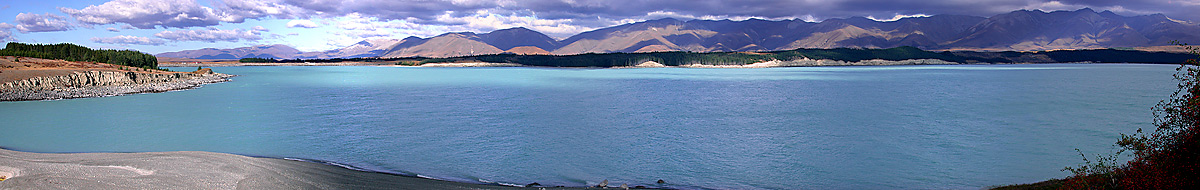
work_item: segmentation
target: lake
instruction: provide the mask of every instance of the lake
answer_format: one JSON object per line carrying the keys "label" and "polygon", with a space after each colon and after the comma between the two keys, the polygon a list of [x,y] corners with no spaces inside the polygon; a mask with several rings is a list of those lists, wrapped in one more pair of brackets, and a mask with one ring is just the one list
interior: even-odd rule
{"label": "lake", "polygon": [[346,67],[216,67],[213,71],[239,75],[231,81],[184,91],[56,101],[0,102],[0,147],[32,152],[97,152],[208,151],[258,156],[323,160],[373,170],[462,182],[577,186],[594,185],[606,179],[612,183],[690,189],[973,189],[994,185],[1035,182],[1070,175],[1059,170],[1083,162],[1075,148],[1089,154],[1110,153],[1120,133],[1132,133],[1139,128],[1153,129],[1151,107],[1174,92],[1176,83],[1171,76],[1179,65],[1117,64],[1046,64],[1034,65],[878,66],[745,69],[695,69],[673,68],[621,69]]}

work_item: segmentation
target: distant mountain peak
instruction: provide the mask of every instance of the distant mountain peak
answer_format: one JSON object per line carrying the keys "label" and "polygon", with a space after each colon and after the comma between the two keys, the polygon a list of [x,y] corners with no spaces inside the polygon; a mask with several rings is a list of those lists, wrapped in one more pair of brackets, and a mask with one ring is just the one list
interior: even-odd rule
{"label": "distant mountain peak", "polygon": [[676,18],[670,17],[667,17],[663,18],[657,19],[645,21],[646,22],[680,22],[681,20]]}
{"label": "distant mountain peak", "polygon": [[671,17],[665,17],[667,18],[663,18],[651,20],[641,21],[643,22],[629,23],[632,24],[669,24],[667,25],[672,24],[682,23],[686,22],[679,19]]}
{"label": "distant mountain peak", "polygon": [[272,45],[260,45],[228,49],[223,49],[207,48],[195,50],[162,53],[155,55],[162,57],[189,58],[210,59],[235,59],[251,57],[264,58],[291,58],[301,53],[300,51],[288,45],[276,44]]}
{"label": "distant mountain peak", "polygon": [[536,32],[536,31],[529,29],[525,27],[512,27],[514,28],[509,28],[497,30],[496,30],[489,33],[502,32]]}
{"label": "distant mountain peak", "polygon": [[515,47],[526,46],[533,46],[544,50],[547,49],[554,49],[558,48],[558,41],[542,33],[523,27],[516,27],[514,28],[502,29],[479,35],[480,40],[501,50],[508,50]]}
{"label": "distant mountain peak", "polygon": [[1047,13],[1042,10],[1038,9],[1029,10],[1031,9],[1023,9],[1019,10],[1011,12],[1010,13],[1045,13]]}
{"label": "distant mountain peak", "polygon": [[853,16],[851,17],[850,17],[842,19],[841,20],[861,21],[877,21],[863,16]]}
{"label": "distant mountain peak", "polygon": [[1104,17],[1111,17],[1109,18],[1122,17],[1111,11],[1107,10],[1104,11],[1099,13],[1098,14]]}
{"label": "distant mountain peak", "polygon": [[364,41],[361,41],[357,43],[354,44],[356,45],[364,45],[368,46],[373,44],[367,40],[362,40]]}
{"label": "distant mountain peak", "polygon": [[283,48],[281,47],[291,48],[290,46],[281,44],[273,44],[269,45],[256,45],[251,47],[262,48]]}
{"label": "distant mountain peak", "polygon": [[511,28],[496,30],[482,34],[478,34],[482,36],[485,35],[505,35],[524,36],[528,37],[532,36],[545,35],[541,33],[524,27],[515,27]]}
{"label": "distant mountain peak", "polygon": [[403,39],[369,39],[338,49],[319,52],[299,52],[288,46],[269,45],[229,49],[205,49],[159,54],[190,58],[201,57],[276,56],[283,58],[309,58],[379,56],[390,57],[423,56],[428,57],[446,57],[510,52],[528,54],[566,54],[651,51],[683,51],[704,52],[727,51],[770,51],[800,48],[886,48],[908,46],[931,50],[948,49],[1033,50],[1120,47],[1141,47],[1166,45],[1169,40],[1200,41],[1200,26],[1192,22],[1173,20],[1161,14],[1122,16],[1107,10],[1097,13],[1092,8],[1047,12],[1041,10],[1019,10],[987,17],[959,15],[940,15],[907,18],[886,22],[861,17],[834,18],[819,22],[810,22],[798,19],[778,20],[749,19],[740,21],[663,18],[623,24],[584,32],[559,40],[525,27],[504,28],[485,33],[463,32],[446,33],[428,38],[410,36]]}

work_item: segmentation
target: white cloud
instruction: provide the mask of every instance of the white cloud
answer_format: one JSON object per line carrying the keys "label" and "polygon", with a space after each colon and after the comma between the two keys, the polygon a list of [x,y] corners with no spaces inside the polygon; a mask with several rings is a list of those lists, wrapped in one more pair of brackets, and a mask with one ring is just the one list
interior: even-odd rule
{"label": "white cloud", "polygon": [[279,0],[226,0],[214,2],[215,3],[224,3],[217,6],[224,14],[235,15],[245,18],[258,18],[270,16],[281,19],[289,19],[299,17],[307,17],[307,15],[312,14],[311,11],[285,3]]}
{"label": "white cloud", "polygon": [[725,20],[742,21],[752,19],[765,19],[763,20],[771,19],[776,20],[789,19],[793,19],[797,17],[787,17],[771,18],[756,16],[741,16],[719,15],[703,15],[699,16],[674,12],[670,11],[655,11],[647,13],[645,16],[636,17],[638,18],[631,20],[625,20],[622,22],[638,22],[642,20],[651,20],[665,18],[690,19],[709,20]]}
{"label": "white cloud", "polygon": [[108,31],[113,32],[120,32],[120,29],[114,28],[115,27],[111,27],[107,28]]}
{"label": "white cloud", "polygon": [[1059,1],[1049,1],[1047,2],[1041,2],[1031,3],[1022,8],[1024,9],[1033,10],[1053,11],[1058,10],[1074,10],[1084,8],[1085,6],[1078,5],[1074,5],[1063,3]]}
{"label": "white cloud", "polygon": [[360,14],[350,14],[345,16],[344,16],[337,19],[336,24],[337,28],[347,30],[374,30],[397,29],[408,29],[418,27],[421,25],[411,23],[404,21],[393,20],[391,21],[382,21],[376,18],[366,17]]}
{"label": "white cloud", "polygon": [[929,17],[932,15],[921,14],[905,15],[901,14],[897,14],[892,17],[893,18],[882,19],[876,18],[872,16],[867,16],[866,18],[873,20],[878,21],[888,22],[895,21],[906,18],[925,17]]}
{"label": "white cloud", "polygon": [[385,21],[381,21],[377,18],[365,17],[360,14],[353,13],[348,15],[339,17],[332,19],[331,24],[335,24],[337,28],[342,30],[328,32],[329,36],[325,40],[326,42],[325,47],[308,47],[316,49],[325,49],[343,47],[360,41],[366,38],[401,38],[406,36],[394,36],[397,35],[413,35],[408,33],[401,33],[400,31],[415,27],[419,27],[420,25],[397,20]]}
{"label": "white cloud", "polygon": [[315,13],[311,10],[290,5],[279,0],[218,0],[212,1],[213,7],[204,6],[199,4],[194,0],[114,0],[98,5],[91,5],[81,9],[77,9],[60,7],[59,10],[73,17],[81,23],[95,25],[119,23],[125,23],[141,29],[152,29],[160,26],[166,28],[182,28],[200,26],[215,26],[223,22],[230,23],[241,23],[248,19],[257,19],[267,17],[272,17],[284,19],[297,18],[305,18]]}
{"label": "white cloud", "polygon": [[439,14],[433,21],[452,24],[452,26],[461,27],[468,31],[477,32],[489,32],[494,30],[518,27],[524,27],[554,36],[564,36],[595,29],[595,27],[590,27],[574,24],[572,19],[542,19],[532,15],[524,15],[510,14],[506,15],[493,13],[487,10],[481,10],[471,14],[464,15],[451,13]]}
{"label": "white cloud", "polygon": [[201,6],[193,0],[115,0],[99,5],[92,5],[82,9],[58,8],[63,12],[68,14],[80,22],[88,24],[102,24],[125,23],[141,29],[152,29],[158,26],[169,28],[173,27],[180,28],[196,26],[210,26],[225,22],[241,23],[244,17],[222,13],[208,7]]}
{"label": "white cloud", "polygon": [[523,27],[561,37],[584,31],[591,30],[596,28],[572,24],[570,19],[542,19],[532,16],[494,14],[489,11],[477,11],[471,14],[465,14],[445,13],[437,16],[429,23],[422,23],[417,19],[395,20],[386,20],[357,13],[352,13],[332,19],[329,23],[341,30],[328,33],[333,35],[327,39],[326,46],[320,48],[328,48],[343,47],[361,41],[365,38],[389,38],[398,39],[410,36],[429,37],[450,32],[469,32],[484,33],[499,29],[504,29],[518,27]]}
{"label": "white cloud", "polygon": [[292,20],[288,22],[287,21],[286,26],[289,28],[301,27],[302,28],[314,28],[319,27],[317,24],[309,20]]}
{"label": "white cloud", "polygon": [[145,37],[141,37],[124,35],[119,35],[119,36],[99,38],[101,37],[95,37],[91,38],[92,41],[97,43],[112,44],[135,45],[151,45],[155,46],[164,44],[166,42],[164,40]]}
{"label": "white cloud", "polygon": [[253,30],[251,31],[262,32],[269,32],[270,30],[262,26],[255,26],[251,28]]}
{"label": "white cloud", "polygon": [[176,41],[191,41],[214,42],[222,41],[233,42],[237,42],[242,40],[251,41],[256,41],[262,39],[259,31],[238,29],[230,30],[223,30],[213,27],[209,27],[204,29],[184,30],[165,31],[155,34],[156,37]]}
{"label": "white cloud", "polygon": [[618,20],[610,20],[602,19],[599,21],[608,22],[612,24],[603,25],[604,27],[621,24],[626,24],[666,18],[671,18],[687,20],[697,19],[698,20],[722,20],[743,21],[752,19],[771,20],[800,20],[808,22],[817,22],[821,20],[812,15],[805,15],[798,17],[771,17],[749,16],[712,15],[699,15],[701,16],[680,13],[669,11],[656,11],[652,12],[649,12],[641,16],[636,16]]}
{"label": "white cloud", "polygon": [[362,38],[385,37],[390,37],[394,34],[392,32],[381,30],[347,30],[343,31],[332,32],[335,34],[350,36],[356,38]]}
{"label": "white cloud", "polygon": [[15,38],[13,38],[10,29],[14,28],[14,26],[10,24],[6,23],[0,23],[0,42],[9,41],[15,41]]}
{"label": "white cloud", "polygon": [[1139,15],[1155,14],[1157,12],[1151,12],[1134,10],[1126,9],[1125,7],[1121,6],[1117,5],[1119,6],[1105,7],[1100,9],[1102,10],[1106,10],[1114,12],[1125,13],[1133,13]]}
{"label": "white cloud", "polygon": [[805,15],[802,17],[796,18],[802,20],[806,22],[816,22],[821,21],[818,18],[812,15]]}
{"label": "white cloud", "polygon": [[14,27],[22,33],[37,32],[41,32],[62,31],[69,30],[73,28],[62,16],[48,13],[44,14],[25,13],[21,13],[16,16],[15,20],[18,24]]}

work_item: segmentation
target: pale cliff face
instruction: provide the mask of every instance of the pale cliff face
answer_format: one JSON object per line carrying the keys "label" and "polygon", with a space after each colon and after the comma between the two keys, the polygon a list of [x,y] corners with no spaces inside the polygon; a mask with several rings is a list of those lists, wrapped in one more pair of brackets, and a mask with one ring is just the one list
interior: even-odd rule
{"label": "pale cliff face", "polygon": [[193,73],[154,73],[132,72],[102,71],[85,71],[67,75],[38,77],[0,84],[0,101],[12,101],[95,97],[111,96],[134,93],[153,92],[159,92],[182,89],[192,88],[202,84],[228,81],[232,75],[216,73],[205,74]]}

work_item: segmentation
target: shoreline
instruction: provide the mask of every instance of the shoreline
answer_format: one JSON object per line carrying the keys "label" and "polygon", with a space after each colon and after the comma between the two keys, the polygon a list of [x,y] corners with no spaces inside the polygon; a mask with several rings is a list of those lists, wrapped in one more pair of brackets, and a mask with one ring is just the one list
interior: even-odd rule
{"label": "shoreline", "polygon": [[[494,184],[481,184],[451,181],[367,170],[339,163],[307,159],[258,157],[213,152],[193,151],[120,153],[39,153],[19,151],[0,147],[0,175],[7,179],[0,181],[0,189],[236,189],[457,189],[600,189],[595,187],[528,187],[506,186],[498,182]],[[607,188],[622,189],[613,185]]]}
{"label": "shoreline", "polygon": [[856,61],[843,61],[824,59],[798,59],[789,61],[773,60],[741,65],[726,65],[692,64],[673,66],[664,65],[653,61],[647,61],[631,66],[597,67],[555,67],[527,65],[511,63],[473,62],[451,63],[431,63],[420,65],[399,65],[390,63],[374,62],[350,62],[328,63],[191,63],[187,64],[169,63],[160,63],[161,67],[229,67],[252,66],[369,66],[392,67],[518,67],[547,68],[605,68],[618,69],[641,68],[707,68],[730,69],[765,68],[794,67],[820,67],[843,66],[891,66],[914,65],[998,65],[1043,64],[1161,64],[1159,63],[1108,63],[1086,62],[1040,63],[1031,62],[1009,63],[989,63],[985,62],[969,63],[952,62],[936,59],[911,59],[894,61],[890,60],[875,59]]}
{"label": "shoreline", "polygon": [[9,101],[25,101],[71,99],[116,96],[131,94],[155,93],[191,89],[207,84],[226,82],[236,75],[216,73],[146,73],[103,71],[84,71],[82,72],[74,72],[68,75],[37,77],[0,84],[0,102]]}

